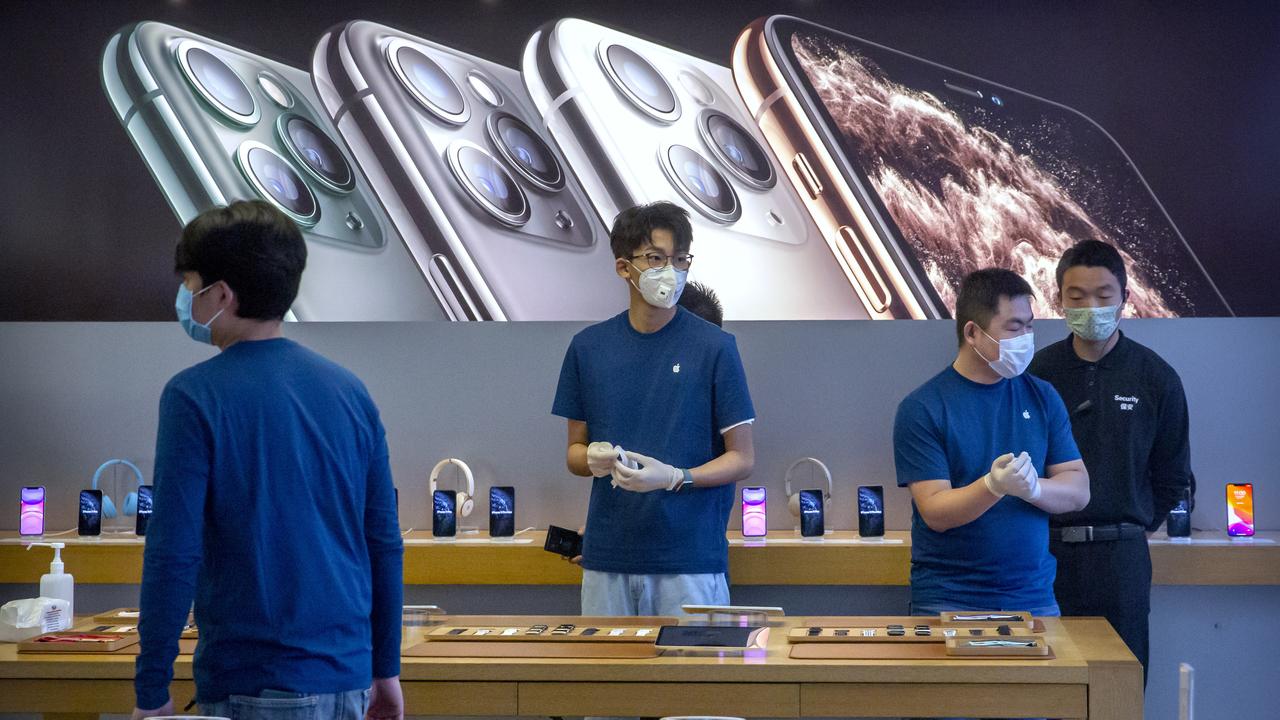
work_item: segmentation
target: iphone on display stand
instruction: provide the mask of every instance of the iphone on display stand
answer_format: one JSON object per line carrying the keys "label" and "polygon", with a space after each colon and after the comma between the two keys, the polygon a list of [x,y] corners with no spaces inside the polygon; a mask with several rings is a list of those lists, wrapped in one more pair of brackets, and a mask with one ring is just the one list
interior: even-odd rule
{"label": "iphone on display stand", "polygon": [[365,20],[337,26],[322,37],[312,55],[316,87],[328,113],[381,197],[419,266],[443,292],[447,311],[456,320],[602,320],[627,303],[627,285],[616,276],[607,232],[580,186],[549,139],[517,71],[397,29]]}
{"label": "iphone on display stand", "polygon": [[801,490],[799,496],[801,531],[801,535],[806,538],[821,538],[825,534],[823,490]]}
{"label": "iphone on display stand", "polygon": [[135,534],[140,537],[146,536],[150,519],[153,513],[154,501],[153,485],[139,485],[137,491],[137,502],[135,520]]}
{"label": "iphone on display stand", "polygon": [[722,300],[726,319],[860,319],[868,316],[828,245],[812,223],[734,89],[727,67],[607,27],[579,19],[564,19],[544,26],[525,44],[523,78],[551,134],[603,220],[610,224],[617,213],[634,205],[668,199],[689,210],[693,230],[691,279],[708,284]]}
{"label": "iphone on display stand", "polygon": [[489,536],[495,538],[509,538],[515,535],[515,489],[511,486],[496,486],[490,488],[489,501]]}
{"label": "iphone on display stand", "polygon": [[1136,316],[1232,315],[1229,307],[1124,150],[1098,125],[1074,109],[797,18],[777,15],[754,22],[740,34],[733,55],[734,78],[749,109],[825,237],[836,244],[872,318],[945,318],[952,314],[959,281],[970,272],[1005,257],[1005,266],[1022,274],[1036,291],[1036,316],[1056,316],[1054,270],[1064,250],[1082,239],[1099,239],[1117,246],[1130,269],[1128,311]]}
{"label": "iphone on display stand", "polygon": [[433,492],[432,505],[432,535],[436,538],[454,538],[457,532],[456,491],[452,490],[437,490]]}
{"label": "iphone on display stand", "polygon": [[180,28],[156,22],[142,22],[125,27],[110,38],[102,56],[102,79],[109,102],[181,223],[187,223],[201,212],[236,200],[263,199],[296,221],[307,243],[306,271],[290,312],[298,320],[429,320],[445,318],[435,292],[414,262],[327,119],[306,72],[240,48]]}
{"label": "iphone on display stand", "polygon": [[860,486],[857,491],[858,507],[859,536],[863,538],[882,538],[884,534],[884,509],[883,486]]}
{"label": "iphone on display stand", "polygon": [[45,487],[41,486],[32,486],[30,487],[22,487],[20,493],[20,521],[19,525],[20,535],[29,537],[40,536],[44,534]]}
{"label": "iphone on display stand", "polygon": [[767,533],[767,491],[765,487],[743,487],[741,494],[742,533],[745,538],[764,538]]}
{"label": "iphone on display stand", "polygon": [[101,529],[102,491],[95,489],[81,490],[79,497],[78,526],[78,535],[84,537],[101,536]]}
{"label": "iphone on display stand", "polygon": [[1255,533],[1255,525],[1253,501],[1253,485],[1249,483],[1232,483],[1226,485],[1227,532],[1230,537],[1253,537]]}
{"label": "iphone on display stand", "polygon": [[1183,492],[1179,500],[1169,512],[1166,522],[1166,531],[1169,538],[1173,539],[1190,537],[1191,533],[1189,491]]}

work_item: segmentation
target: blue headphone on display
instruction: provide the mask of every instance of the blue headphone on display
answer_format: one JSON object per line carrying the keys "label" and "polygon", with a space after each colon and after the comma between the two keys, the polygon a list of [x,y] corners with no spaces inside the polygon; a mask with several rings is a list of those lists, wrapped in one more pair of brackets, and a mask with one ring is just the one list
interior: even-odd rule
{"label": "blue headphone on display", "polygon": [[[92,478],[92,489],[98,490],[100,477],[107,468],[116,465],[124,465],[132,470],[139,486],[143,485],[144,481],[142,473],[136,465],[125,459],[110,459],[97,468]],[[137,505],[137,491],[129,493],[124,500],[123,513],[126,517],[136,515]],[[102,515],[108,519],[116,517],[117,510],[110,496],[104,493],[102,500]]]}

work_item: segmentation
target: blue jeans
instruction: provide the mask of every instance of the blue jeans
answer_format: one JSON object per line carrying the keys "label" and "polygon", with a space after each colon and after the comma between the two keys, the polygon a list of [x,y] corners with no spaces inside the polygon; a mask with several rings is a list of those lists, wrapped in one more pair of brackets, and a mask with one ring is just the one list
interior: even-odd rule
{"label": "blue jeans", "polygon": [[310,695],[268,690],[255,697],[234,695],[220,701],[200,706],[201,711],[204,715],[243,720],[363,720],[369,704],[370,690],[364,689],[332,694]]}
{"label": "blue jeans", "polygon": [[1003,612],[1014,611],[1029,611],[1034,617],[1057,617],[1061,615],[1060,608],[1056,603],[1050,606],[1038,608],[975,608],[959,606],[952,604],[918,604],[913,601],[910,605],[910,614],[914,616],[939,616],[942,612],[959,611],[986,610],[995,610]]}
{"label": "blue jeans", "polygon": [[669,616],[678,617],[684,615],[681,605],[689,604],[712,605],[729,605],[729,592],[725,573],[695,574],[630,574],[601,572],[584,569],[581,590],[581,614],[591,616]]}

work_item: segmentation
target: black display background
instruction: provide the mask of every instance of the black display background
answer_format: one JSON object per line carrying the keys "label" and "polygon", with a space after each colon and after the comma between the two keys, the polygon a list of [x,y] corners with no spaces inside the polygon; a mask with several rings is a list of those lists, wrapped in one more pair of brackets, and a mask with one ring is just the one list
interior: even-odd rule
{"label": "black display background", "polygon": [[1177,4],[1106,1],[932,2],[897,0],[858,2],[703,0],[696,2],[524,2],[512,0],[410,2],[306,0],[188,0],[4,3],[0,15],[4,87],[0,114],[0,320],[171,320],[175,285],[171,248],[180,227],[108,104],[98,79],[101,53],[108,36],[127,23],[147,19],[180,25],[306,68],[314,41],[332,24],[359,17],[397,26],[515,67],[527,37],[544,22],[570,16],[598,21],[728,65],[733,40],[749,21],[772,13],[793,14],[1074,107],[1102,124],[1130,154],[1238,315],[1280,315],[1272,271],[1280,258],[1280,2]]}

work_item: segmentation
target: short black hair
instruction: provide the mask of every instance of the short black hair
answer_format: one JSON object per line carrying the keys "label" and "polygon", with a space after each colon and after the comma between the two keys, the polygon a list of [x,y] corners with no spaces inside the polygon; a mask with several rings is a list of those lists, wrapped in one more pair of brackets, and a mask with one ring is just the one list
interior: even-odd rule
{"label": "short black hair", "polygon": [[678,304],[706,321],[721,327],[723,322],[723,308],[716,293],[709,287],[696,281],[687,283],[679,298]]}
{"label": "short black hair", "polygon": [[692,241],[692,230],[687,210],[669,201],[659,201],[631,207],[618,213],[610,232],[610,245],[615,258],[628,258],[650,241],[652,231],[656,229],[666,229],[674,235],[673,252],[688,252]]}
{"label": "short black hair", "polygon": [[962,280],[957,298],[955,315],[957,340],[960,345],[964,345],[964,327],[970,320],[984,330],[990,321],[998,312],[1001,297],[1012,299],[1023,296],[1035,297],[1032,288],[1025,279],[1013,271],[1001,268],[988,268],[971,272]]}
{"label": "short black hair", "polygon": [[307,255],[306,245],[298,225],[280,210],[264,200],[241,201],[204,211],[185,226],[175,251],[175,272],[197,272],[206,286],[222,280],[232,289],[238,301],[238,316],[246,319],[265,320],[282,319],[296,298]]}
{"label": "short black hair", "polygon": [[1057,266],[1056,273],[1057,287],[1061,290],[1065,273],[1073,267],[1080,266],[1106,268],[1117,278],[1122,292],[1127,290],[1127,276],[1123,258],[1115,247],[1103,241],[1088,239],[1079,242],[1064,252]]}

